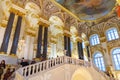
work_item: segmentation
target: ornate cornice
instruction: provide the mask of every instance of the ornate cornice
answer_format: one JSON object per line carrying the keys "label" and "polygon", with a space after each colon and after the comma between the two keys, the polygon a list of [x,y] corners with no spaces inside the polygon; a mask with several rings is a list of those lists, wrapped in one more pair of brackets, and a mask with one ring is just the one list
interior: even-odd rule
{"label": "ornate cornice", "polygon": [[64,31],[64,35],[70,37],[71,37],[71,33],[69,31],[65,30]]}
{"label": "ornate cornice", "polygon": [[14,4],[12,4],[9,11],[15,13],[16,15],[23,16],[26,14],[26,10]]}
{"label": "ornate cornice", "polygon": [[50,22],[42,18],[39,18],[39,25],[43,25],[45,27],[49,27],[50,23]]}
{"label": "ornate cornice", "polygon": [[120,45],[120,39],[115,39],[117,40],[107,41],[107,46],[110,50],[111,49],[115,47],[119,47]]}
{"label": "ornate cornice", "polygon": [[80,37],[76,37],[76,41],[78,42],[82,42],[82,39]]}

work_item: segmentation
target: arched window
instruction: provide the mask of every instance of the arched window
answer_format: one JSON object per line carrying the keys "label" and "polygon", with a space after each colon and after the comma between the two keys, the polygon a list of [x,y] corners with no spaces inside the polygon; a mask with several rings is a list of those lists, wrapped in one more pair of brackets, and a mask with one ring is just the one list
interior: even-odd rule
{"label": "arched window", "polygon": [[109,41],[114,40],[119,38],[118,32],[116,28],[112,28],[106,31],[107,39]]}
{"label": "arched window", "polygon": [[113,50],[112,53],[112,57],[114,64],[116,70],[120,70],[120,48],[117,48]]}
{"label": "arched window", "polygon": [[100,42],[99,38],[97,34],[95,34],[91,36],[90,39],[90,43],[91,45],[95,45],[100,44]]}
{"label": "arched window", "polygon": [[105,66],[103,56],[100,52],[96,52],[94,55],[94,63],[96,66],[97,67],[102,71],[105,71]]}

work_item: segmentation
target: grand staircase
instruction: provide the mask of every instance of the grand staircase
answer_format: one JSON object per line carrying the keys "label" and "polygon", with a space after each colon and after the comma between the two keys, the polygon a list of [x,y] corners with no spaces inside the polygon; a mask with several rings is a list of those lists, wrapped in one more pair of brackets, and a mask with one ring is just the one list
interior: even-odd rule
{"label": "grand staircase", "polygon": [[[71,57],[63,56],[61,57],[57,57],[57,58],[44,61],[36,63],[37,64],[34,64],[21,68],[18,69],[15,74],[15,80],[72,80],[72,76],[75,72],[77,69],[81,68],[81,72],[83,70],[87,70],[93,78],[91,79],[93,80],[117,80],[113,78],[108,76],[103,72],[101,71],[91,63],[86,61],[81,60],[72,58]],[[86,77],[87,77],[87,75],[83,73]],[[99,77],[100,77],[100,79],[98,78]],[[97,76],[98,76],[97,78],[96,76]]]}

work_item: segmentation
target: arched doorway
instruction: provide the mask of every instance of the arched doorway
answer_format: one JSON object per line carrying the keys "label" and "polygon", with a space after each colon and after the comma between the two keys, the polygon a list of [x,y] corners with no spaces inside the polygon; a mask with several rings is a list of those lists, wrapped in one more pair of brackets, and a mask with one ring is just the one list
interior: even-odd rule
{"label": "arched doorway", "polygon": [[56,16],[52,16],[49,18],[50,24],[51,22],[49,29],[49,33],[51,34],[47,35],[51,38],[49,38],[50,40],[49,39],[50,43],[49,41],[50,47],[50,54],[48,54],[49,59],[50,58],[54,58],[58,56],[63,56],[64,54],[63,50],[64,52],[64,46],[63,48],[64,43],[62,42],[64,42],[63,29],[64,24],[60,18]]}
{"label": "arched doorway", "polygon": [[[24,26],[21,31],[23,32],[21,32],[22,36],[21,34],[22,37],[19,41],[18,49],[17,56],[20,58],[24,57],[26,59],[32,60],[36,54],[36,52],[34,50],[34,44],[36,40],[37,42],[37,37],[33,36],[33,34],[37,34],[37,30],[39,26],[39,23],[38,25],[41,11],[39,7],[39,5],[38,7],[35,3],[31,2],[29,2],[25,5],[25,9],[27,13],[26,14],[24,18],[23,17]],[[22,45],[22,49],[21,47]]]}

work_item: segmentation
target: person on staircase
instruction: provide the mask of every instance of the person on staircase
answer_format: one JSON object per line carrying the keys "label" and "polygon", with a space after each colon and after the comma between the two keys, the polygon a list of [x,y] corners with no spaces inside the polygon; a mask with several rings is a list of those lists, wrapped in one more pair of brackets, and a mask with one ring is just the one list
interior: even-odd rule
{"label": "person on staircase", "polygon": [[10,68],[9,67],[4,75],[4,76],[3,80],[7,80],[11,75],[11,73]]}
{"label": "person on staircase", "polygon": [[6,65],[5,60],[2,60],[0,64],[0,68],[1,67],[5,69],[6,67]]}
{"label": "person on staircase", "polygon": [[1,80],[1,77],[4,72],[4,71],[3,67],[2,69],[0,65],[0,80]]}

